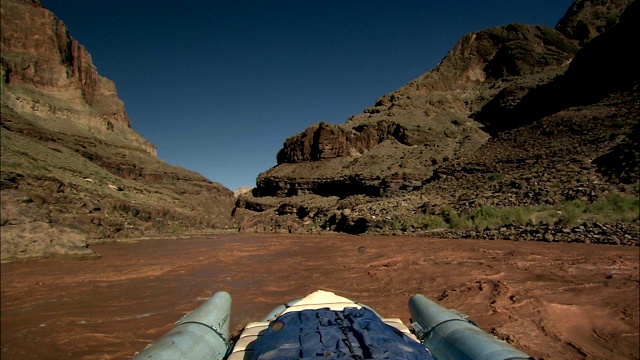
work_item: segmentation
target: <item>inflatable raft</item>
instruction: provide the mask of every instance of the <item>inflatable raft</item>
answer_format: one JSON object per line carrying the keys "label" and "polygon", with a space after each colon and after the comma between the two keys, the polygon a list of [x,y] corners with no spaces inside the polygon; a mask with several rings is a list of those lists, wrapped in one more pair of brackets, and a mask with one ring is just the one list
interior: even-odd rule
{"label": "inflatable raft", "polygon": [[420,294],[415,295],[408,301],[412,319],[411,330],[398,318],[384,318],[365,305],[326,291],[319,290],[309,295],[279,306],[258,322],[248,323],[237,339],[231,340],[229,333],[231,298],[226,292],[218,292],[197,309],[181,318],[171,331],[136,355],[134,359],[208,359],[231,360],[310,359],[431,359],[518,360],[533,359],[521,351],[481,330],[459,313],[444,308]]}

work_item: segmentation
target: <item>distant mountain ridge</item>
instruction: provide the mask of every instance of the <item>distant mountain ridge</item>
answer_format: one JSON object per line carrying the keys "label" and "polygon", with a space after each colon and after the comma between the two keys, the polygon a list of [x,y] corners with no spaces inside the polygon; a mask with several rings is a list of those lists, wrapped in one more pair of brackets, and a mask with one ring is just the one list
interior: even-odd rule
{"label": "distant mountain ridge", "polygon": [[1,169],[2,197],[1,247],[2,261],[64,255],[96,257],[88,247],[91,242],[164,235],[181,236],[190,233],[232,228],[231,214],[234,198],[230,190],[191,171],[167,164],[156,158],[156,147],[132,129],[123,102],[119,99],[113,82],[99,75],[86,49],[68,34],[66,26],[37,0],[3,0],[1,6],[2,35],[1,52],[2,67],[1,96],[2,165]]}
{"label": "distant mountain ridge", "polygon": [[[311,232],[329,229],[357,233],[416,233],[432,227],[417,218],[446,214],[453,209],[456,214],[471,214],[484,206],[494,210],[520,206],[558,205],[575,199],[592,202],[621,190],[637,194],[638,169],[638,71],[633,54],[639,25],[638,4],[634,1],[575,1],[554,29],[541,26],[517,24],[495,27],[464,35],[435,68],[397,90],[378,99],[374,106],[338,125],[319,123],[287,139],[277,156],[278,165],[259,175],[255,191],[239,198],[235,214],[243,229],[255,231],[280,231]],[[603,158],[620,158],[614,163],[604,165]]]}

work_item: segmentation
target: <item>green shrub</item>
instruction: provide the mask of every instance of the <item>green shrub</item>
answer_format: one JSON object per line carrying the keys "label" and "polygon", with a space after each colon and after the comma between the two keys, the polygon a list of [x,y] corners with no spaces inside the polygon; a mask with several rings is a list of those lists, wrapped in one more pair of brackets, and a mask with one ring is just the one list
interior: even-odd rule
{"label": "green shrub", "polygon": [[604,224],[621,221],[632,221],[638,218],[640,211],[640,199],[635,196],[626,196],[615,193],[592,204],[582,200],[577,200],[568,201],[559,206],[546,205],[542,206],[526,206],[501,209],[495,209],[489,206],[483,206],[469,213],[460,213],[450,206],[444,206],[436,215],[423,214],[411,219],[390,221],[385,225],[389,228],[406,230],[411,228],[418,229],[426,229],[447,228],[454,229],[471,228],[482,229],[488,227],[498,227],[510,225],[521,226],[557,225],[566,226],[573,226],[584,221],[597,222]]}
{"label": "green shrub", "polygon": [[440,210],[439,215],[442,218],[445,223],[450,224],[453,218],[457,216],[457,214],[453,208],[449,206],[445,206]]}
{"label": "green shrub", "polygon": [[498,219],[496,210],[491,207],[487,206],[483,206],[465,216],[467,221],[472,224],[476,228],[484,228],[488,226],[495,225],[500,225]]}
{"label": "green shrub", "polygon": [[563,203],[559,216],[558,223],[560,225],[566,226],[575,225],[584,213],[586,209],[586,203],[582,200],[577,199]]}
{"label": "green shrub", "polygon": [[529,221],[534,213],[537,211],[537,207],[518,207],[514,208],[505,209],[500,212],[500,216],[504,225],[510,224],[517,225],[526,225]]}
{"label": "green shrub", "polygon": [[423,218],[422,223],[426,229],[434,229],[443,228],[447,226],[447,224],[441,216],[431,215],[425,215]]}
{"label": "green shrub", "polygon": [[445,223],[451,228],[454,229],[467,228],[472,227],[472,223],[467,216],[461,215],[450,207],[445,207],[441,210],[440,215]]}
{"label": "green shrub", "polygon": [[183,232],[184,228],[180,225],[175,225],[171,227],[169,231],[171,233],[179,233]]}
{"label": "green shrub", "polygon": [[635,196],[624,196],[618,193],[614,193],[598,201],[587,208],[587,213],[593,217],[598,221],[603,223],[621,221],[631,221],[638,218],[640,211],[640,199]]}
{"label": "green shrub", "polygon": [[426,230],[444,228],[448,227],[448,224],[444,220],[442,216],[436,215],[423,214],[407,220],[402,223],[401,230],[405,231],[409,229]]}

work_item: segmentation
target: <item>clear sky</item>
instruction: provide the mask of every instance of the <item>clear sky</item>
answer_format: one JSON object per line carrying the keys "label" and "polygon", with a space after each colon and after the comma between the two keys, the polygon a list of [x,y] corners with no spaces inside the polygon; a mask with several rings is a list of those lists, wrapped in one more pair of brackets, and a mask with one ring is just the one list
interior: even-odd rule
{"label": "clear sky", "polygon": [[401,0],[308,0],[200,1],[150,0],[42,0],[43,4],[66,24],[71,35],[87,48],[100,74],[114,81],[135,130],[157,146],[159,158],[170,164],[192,170],[233,190],[241,186],[254,186],[257,175],[276,165],[276,154],[286,139],[316,122],[343,123],[352,115],[359,114],[381,97],[433,68],[463,34],[514,22],[555,27],[573,0],[474,0],[463,1]]}

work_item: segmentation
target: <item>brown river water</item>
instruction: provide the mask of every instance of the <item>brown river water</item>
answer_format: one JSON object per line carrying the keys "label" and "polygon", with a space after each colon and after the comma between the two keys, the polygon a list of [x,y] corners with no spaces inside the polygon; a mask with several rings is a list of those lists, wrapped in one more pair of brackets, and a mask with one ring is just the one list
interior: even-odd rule
{"label": "brown river water", "polygon": [[275,306],[323,289],[368,305],[385,317],[398,317],[409,326],[408,300],[413,294],[420,293],[448,308],[454,308],[466,314],[484,330],[506,340],[536,359],[640,359],[639,310],[639,247],[477,240],[445,240],[414,237],[266,234],[232,234],[203,239],[157,240],[96,245],[91,248],[103,256],[98,260],[55,259],[1,264],[1,355],[2,360],[19,359],[128,359],[170,330],[175,322],[221,289],[232,295],[231,331],[236,333],[250,321],[258,321]]}

